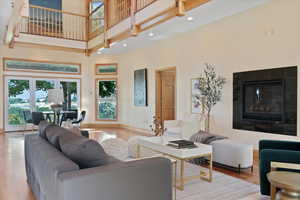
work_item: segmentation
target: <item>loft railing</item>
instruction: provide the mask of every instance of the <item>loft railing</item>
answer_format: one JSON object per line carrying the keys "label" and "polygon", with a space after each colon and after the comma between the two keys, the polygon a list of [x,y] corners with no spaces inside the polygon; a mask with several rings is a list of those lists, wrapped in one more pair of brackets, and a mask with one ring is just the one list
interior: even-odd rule
{"label": "loft railing", "polygon": [[54,9],[31,5],[29,5],[29,12],[28,16],[22,16],[18,27],[18,32],[23,33],[59,38],[83,41],[87,41],[92,38],[106,31],[115,25],[132,16],[144,8],[158,0],[104,0],[105,4],[104,4],[87,16],[55,9]]}
{"label": "loft railing", "polygon": [[154,2],[158,0],[136,0],[136,12],[137,12],[148,6]]}
{"label": "loft railing", "polygon": [[[158,0],[109,0],[108,3],[108,28],[109,28],[119,23],[125,19],[129,17],[130,17],[131,13],[136,13],[137,12],[148,6]],[[132,11],[133,8],[133,12]]]}
{"label": "loft railing", "polygon": [[51,37],[67,39],[83,41],[87,40],[87,16],[73,13],[59,10],[37,6],[31,5],[29,7],[29,16],[23,16],[20,23],[19,30],[20,33],[24,33]]}
{"label": "loft railing", "polygon": [[108,14],[108,28],[109,28],[117,24],[130,16],[131,6],[131,1],[133,0],[109,0],[107,6],[108,6],[107,10]]}

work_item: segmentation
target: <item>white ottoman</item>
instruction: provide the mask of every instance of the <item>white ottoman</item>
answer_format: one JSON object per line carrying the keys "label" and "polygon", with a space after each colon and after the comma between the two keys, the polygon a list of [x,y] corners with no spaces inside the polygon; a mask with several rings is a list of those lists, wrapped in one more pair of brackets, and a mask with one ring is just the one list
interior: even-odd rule
{"label": "white ottoman", "polygon": [[227,166],[236,168],[240,170],[240,169],[251,168],[253,165],[253,147],[252,145],[240,143],[229,139],[225,139],[223,140],[218,140],[211,143],[211,144],[213,148],[213,161],[220,164]]}

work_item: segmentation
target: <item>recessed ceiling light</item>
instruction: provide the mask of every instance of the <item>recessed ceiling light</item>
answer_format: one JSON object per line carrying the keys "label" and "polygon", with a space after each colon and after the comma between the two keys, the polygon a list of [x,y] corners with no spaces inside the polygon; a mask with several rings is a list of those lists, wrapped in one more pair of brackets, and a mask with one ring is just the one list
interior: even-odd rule
{"label": "recessed ceiling light", "polygon": [[189,21],[193,21],[194,19],[194,18],[190,16],[191,17],[187,17],[188,22]]}
{"label": "recessed ceiling light", "polygon": [[148,35],[151,37],[155,36],[154,35],[153,31],[152,33],[151,31]]}
{"label": "recessed ceiling light", "polygon": [[123,47],[127,47],[128,46],[125,42],[123,45]]}

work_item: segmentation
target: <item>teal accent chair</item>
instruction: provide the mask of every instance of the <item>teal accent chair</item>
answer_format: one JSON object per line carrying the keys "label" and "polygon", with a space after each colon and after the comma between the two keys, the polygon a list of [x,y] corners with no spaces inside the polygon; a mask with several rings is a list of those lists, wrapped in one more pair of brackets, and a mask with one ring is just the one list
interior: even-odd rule
{"label": "teal accent chair", "polygon": [[[260,178],[260,190],[262,195],[266,195],[270,196],[270,184],[267,178],[267,173],[269,173],[271,169],[270,164],[271,166],[271,162],[278,162],[289,163],[300,164],[300,142],[286,141],[265,140],[261,140],[259,143],[259,156],[260,160],[259,164]],[[296,171],[294,170],[289,170],[292,171]]]}

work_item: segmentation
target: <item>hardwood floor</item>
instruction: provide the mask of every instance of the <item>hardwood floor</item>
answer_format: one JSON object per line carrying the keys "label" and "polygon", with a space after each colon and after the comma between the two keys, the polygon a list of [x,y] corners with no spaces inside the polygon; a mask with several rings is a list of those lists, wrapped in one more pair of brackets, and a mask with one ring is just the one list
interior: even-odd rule
{"label": "hardwood floor", "polygon": [[[22,133],[15,133],[1,134],[0,132],[0,171],[1,175],[0,182],[0,199],[15,200],[35,200],[30,189],[27,184],[26,179],[25,169],[24,162],[24,137]],[[144,135],[146,134],[119,128],[101,128],[102,133],[96,134],[94,139],[100,140],[100,141],[108,138],[115,137],[121,138],[127,140],[131,137],[137,135]],[[257,154],[254,154],[254,171],[252,174],[250,170],[243,172],[239,173],[226,169],[218,167],[214,167],[214,170],[248,181],[252,183],[258,184],[258,158]]]}

